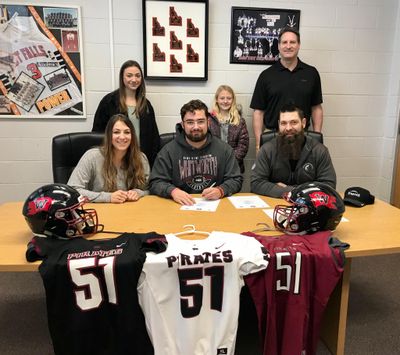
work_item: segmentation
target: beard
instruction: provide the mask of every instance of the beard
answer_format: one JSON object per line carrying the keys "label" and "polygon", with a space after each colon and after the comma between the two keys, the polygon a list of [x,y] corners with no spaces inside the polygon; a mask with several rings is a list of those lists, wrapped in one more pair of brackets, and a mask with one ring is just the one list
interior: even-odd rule
{"label": "beard", "polygon": [[194,132],[186,133],[186,135],[187,139],[193,142],[200,142],[206,139],[207,134],[207,130],[206,132],[200,131],[196,131]]}
{"label": "beard", "polygon": [[305,139],[304,130],[291,136],[288,136],[284,134],[279,133],[278,137],[277,135],[278,150],[281,154],[291,160],[299,160],[304,145]]}

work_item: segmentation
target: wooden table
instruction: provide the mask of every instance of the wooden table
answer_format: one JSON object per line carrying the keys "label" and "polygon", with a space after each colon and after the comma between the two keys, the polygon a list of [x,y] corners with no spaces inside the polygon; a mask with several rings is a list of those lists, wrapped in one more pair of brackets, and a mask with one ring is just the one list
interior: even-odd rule
{"label": "wooden table", "polygon": [[[351,262],[353,257],[400,253],[400,210],[380,200],[375,200],[375,204],[366,206],[362,208],[346,207],[345,217],[350,221],[340,223],[335,234],[339,239],[352,245],[346,252],[347,259],[344,273],[341,282],[332,296],[326,312],[322,334],[323,339],[333,354],[344,354],[345,337],[350,280]],[[147,196],[136,202],[119,205],[113,204],[89,204],[88,206],[95,208],[98,214],[100,223],[104,224],[106,230],[121,232],[135,232],[139,233],[153,231],[163,234],[183,231],[183,226],[187,224],[194,224],[197,230],[210,231],[216,230],[234,232],[239,233],[256,229],[259,222],[265,222],[272,225],[272,220],[260,209],[235,209],[227,198],[222,199],[216,212],[205,212],[181,211],[180,206],[170,200],[152,196]],[[0,238],[0,271],[36,271],[39,263],[28,263],[25,259],[26,245],[31,238],[31,233],[22,215],[22,202],[0,204],[0,224],[2,228],[2,234]],[[283,200],[270,198],[260,197],[272,207]],[[110,237],[110,234],[98,234],[95,238]],[[275,232],[263,232],[267,235],[279,234]]]}

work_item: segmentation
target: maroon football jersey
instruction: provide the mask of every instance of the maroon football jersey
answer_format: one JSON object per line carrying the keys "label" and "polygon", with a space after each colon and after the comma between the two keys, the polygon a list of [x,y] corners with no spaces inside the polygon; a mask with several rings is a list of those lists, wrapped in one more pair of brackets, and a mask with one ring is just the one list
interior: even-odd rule
{"label": "maroon football jersey", "polygon": [[262,236],[249,232],[242,234],[254,237],[264,245],[270,255],[270,262],[267,269],[245,277],[245,281],[248,287],[256,307],[258,319],[260,336],[264,354],[285,355],[308,355],[315,354],[318,340],[321,320],[330,295],[334,289],[342,274],[344,262],[344,250],[350,246],[331,236],[331,232],[327,231],[304,236],[294,235],[286,235],[271,237]]}

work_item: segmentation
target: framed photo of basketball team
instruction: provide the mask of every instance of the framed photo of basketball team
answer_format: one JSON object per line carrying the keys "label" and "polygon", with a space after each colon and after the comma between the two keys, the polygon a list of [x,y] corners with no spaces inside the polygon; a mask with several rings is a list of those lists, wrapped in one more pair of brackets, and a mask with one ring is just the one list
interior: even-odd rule
{"label": "framed photo of basketball team", "polygon": [[232,7],[231,20],[230,64],[272,64],[279,60],[278,41],[278,37],[281,30],[286,27],[291,27],[299,31],[300,19],[300,10],[267,8]]}
{"label": "framed photo of basketball team", "polygon": [[163,80],[192,80],[207,81],[208,75],[208,0],[175,1],[155,0],[142,0],[143,18],[144,75],[146,79]]}
{"label": "framed photo of basketball team", "polygon": [[4,4],[0,2],[0,118],[85,118],[84,86],[82,73],[83,59],[81,35],[81,21],[80,8],[76,6],[70,6],[15,4],[10,3]]}

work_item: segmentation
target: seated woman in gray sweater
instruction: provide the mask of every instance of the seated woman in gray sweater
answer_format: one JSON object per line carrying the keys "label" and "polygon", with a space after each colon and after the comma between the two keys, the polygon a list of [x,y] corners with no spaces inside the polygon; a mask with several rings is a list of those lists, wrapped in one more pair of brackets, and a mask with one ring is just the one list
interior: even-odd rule
{"label": "seated woman in gray sweater", "polygon": [[131,121],[124,114],[116,114],[111,117],[106,127],[104,141],[102,146],[88,150],[81,158],[71,175],[68,184],[77,190],[91,202],[101,202],[122,203],[128,201],[136,201],[143,196],[148,194],[147,187],[150,170],[148,161],[146,157],[140,150]]}

